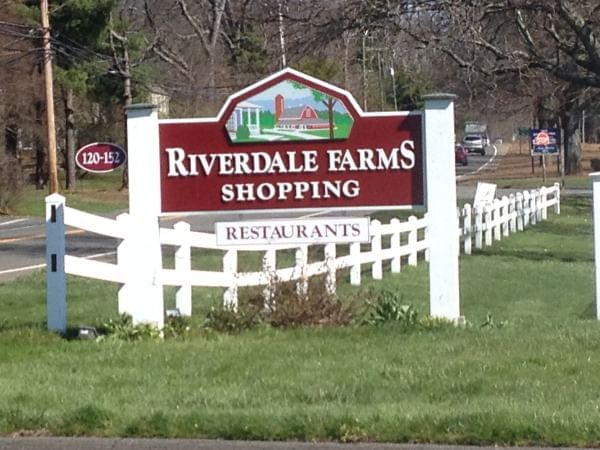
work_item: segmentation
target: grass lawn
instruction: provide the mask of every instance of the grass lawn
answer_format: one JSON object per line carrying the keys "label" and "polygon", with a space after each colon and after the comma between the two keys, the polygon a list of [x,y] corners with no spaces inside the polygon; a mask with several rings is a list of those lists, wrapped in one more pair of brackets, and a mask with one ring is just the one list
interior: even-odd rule
{"label": "grass lawn", "polygon": [[[122,178],[122,168],[112,172],[100,174],[86,173],[84,177],[77,180],[77,187],[67,192],[61,187],[60,194],[66,197],[67,205],[87,212],[99,214],[128,209],[128,190],[119,191]],[[48,193],[48,188],[38,189],[28,184],[23,189],[10,207],[12,214],[19,216],[45,216],[44,200]],[[60,186],[65,186],[63,181]]]}
{"label": "grass lawn", "polygon": [[[0,433],[31,431],[68,435],[196,437],[279,440],[284,439],[314,440],[521,444],[596,446],[600,443],[600,326],[594,318],[591,200],[567,198],[562,205],[562,214],[514,235],[473,256],[461,257],[461,308],[470,325],[463,327],[404,328],[396,325],[303,328],[283,330],[264,326],[232,336],[200,329],[205,312],[219,301],[220,291],[197,289],[194,298],[195,317],[188,337],[162,341],[70,341],[44,331],[44,275],[40,273],[0,286],[3,311],[0,317]],[[69,324],[100,324],[116,314],[116,286],[72,277],[69,281]],[[427,266],[423,263],[379,282],[368,281],[359,289],[341,285],[341,296],[358,295],[368,289],[396,291],[423,316],[427,314]]]}
{"label": "grass lawn", "polygon": [[[524,189],[538,189],[541,185],[550,186],[556,183],[561,183],[560,177],[552,176],[548,176],[545,183],[542,182],[542,178],[541,175],[537,177],[514,179],[504,179],[492,180],[491,182],[497,184],[498,188],[504,188],[509,189],[513,188]],[[581,176],[571,176],[565,177],[565,188],[570,189],[592,189],[592,182],[590,177],[586,175]]]}

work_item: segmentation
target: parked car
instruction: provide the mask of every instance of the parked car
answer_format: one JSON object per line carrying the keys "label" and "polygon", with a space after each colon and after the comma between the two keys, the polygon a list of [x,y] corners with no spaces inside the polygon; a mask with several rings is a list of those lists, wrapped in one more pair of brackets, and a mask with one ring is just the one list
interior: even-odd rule
{"label": "parked car", "polygon": [[486,139],[479,135],[466,135],[463,140],[462,144],[467,151],[480,153],[481,155],[485,155]]}
{"label": "parked car", "polygon": [[468,164],[468,153],[464,147],[460,143],[455,145],[455,162],[456,164],[460,164],[463,166],[467,166]]}

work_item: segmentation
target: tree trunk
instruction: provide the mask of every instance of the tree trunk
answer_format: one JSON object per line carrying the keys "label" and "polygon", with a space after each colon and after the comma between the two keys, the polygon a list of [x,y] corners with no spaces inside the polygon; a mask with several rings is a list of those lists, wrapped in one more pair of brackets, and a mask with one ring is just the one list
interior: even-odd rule
{"label": "tree trunk", "polygon": [[[132,103],[131,78],[131,70],[128,51],[128,49],[125,45],[123,55],[124,64],[123,85],[123,93],[124,115],[124,147],[127,154],[127,139],[128,135],[127,130],[127,109]],[[120,190],[127,189],[128,187],[128,158],[127,158],[124,165]]]}
{"label": "tree trunk", "polygon": [[565,163],[565,174],[576,174],[581,172],[581,168],[582,150],[578,127],[577,115],[572,112],[566,111],[561,115],[562,127],[562,142],[564,147]]}
{"label": "tree trunk", "polygon": [[333,109],[336,102],[336,100],[332,99],[333,98],[329,97],[326,102],[322,102],[327,106],[328,113],[329,127],[329,135],[330,139],[334,139],[335,138],[334,131],[334,111]]}
{"label": "tree trunk", "polygon": [[[44,188],[48,181],[48,165],[46,162],[47,151],[39,135],[35,135],[34,139],[35,159],[36,164],[35,171],[35,175],[36,189],[40,190]],[[35,102],[35,119],[39,129],[43,129],[43,103],[39,100]]]}
{"label": "tree trunk", "polygon": [[73,89],[69,88],[66,88],[64,93],[65,121],[65,132],[66,158],[67,162],[66,169],[67,173],[66,180],[66,187],[68,191],[76,188],[76,171],[75,154],[76,150],[75,139],[75,128],[74,109],[73,102],[74,98]]}

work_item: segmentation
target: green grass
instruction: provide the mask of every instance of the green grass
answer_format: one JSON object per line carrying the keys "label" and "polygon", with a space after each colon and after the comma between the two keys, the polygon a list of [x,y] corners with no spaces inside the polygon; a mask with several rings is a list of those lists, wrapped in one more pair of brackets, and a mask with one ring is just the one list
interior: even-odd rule
{"label": "green grass", "polygon": [[[41,430],[58,435],[205,437],[232,439],[378,441],[522,445],[595,446],[600,442],[600,404],[598,374],[600,370],[600,327],[594,319],[591,205],[590,199],[571,199],[562,206],[562,214],[505,239],[475,255],[461,258],[461,309],[470,326],[407,330],[392,325],[333,328],[270,329],[263,327],[234,336],[200,331],[203,314],[219,301],[220,291],[197,289],[194,294],[195,318],[189,338],[161,342],[69,341],[44,331],[44,274],[36,274],[0,286],[3,311],[0,320],[0,433]],[[98,324],[116,315],[116,286],[72,277],[69,281],[69,325]],[[365,280],[364,289],[386,289],[401,293],[404,302],[413,304],[422,316],[427,313],[427,266],[423,263],[379,282]],[[356,289],[342,284],[341,295],[356,293]]]}
{"label": "green grass", "polygon": [[[512,188],[527,189],[537,189],[543,184],[546,186],[550,186],[556,183],[562,184],[560,177],[552,176],[548,176],[545,183],[542,183],[542,176],[540,172],[539,176],[535,177],[519,179],[502,179],[494,180],[491,182],[496,183],[498,188],[504,188],[508,189]],[[565,177],[565,188],[572,189],[592,189],[592,182],[590,176],[584,175],[586,176],[571,176]]]}
{"label": "green grass", "polygon": [[[64,191],[64,181],[61,185],[60,194],[65,196],[69,206],[89,212],[99,214],[113,212],[119,210],[126,210],[128,206],[127,190],[119,191],[122,177],[122,169],[110,173],[98,174],[87,173],[84,177],[78,180],[76,188],[69,191]],[[33,186],[27,184],[10,206],[11,214],[22,216],[44,216],[45,206],[44,200],[48,193],[48,188],[37,189]]]}

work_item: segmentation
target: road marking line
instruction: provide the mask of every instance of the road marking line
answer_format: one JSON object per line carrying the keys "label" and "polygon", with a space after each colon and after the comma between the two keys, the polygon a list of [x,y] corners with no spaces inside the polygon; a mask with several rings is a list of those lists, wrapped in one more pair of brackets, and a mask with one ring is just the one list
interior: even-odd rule
{"label": "road marking line", "polygon": [[493,157],[483,165],[476,170],[456,177],[457,180],[460,180],[462,178],[476,174],[485,168],[494,161],[497,156],[497,148],[493,143],[492,145],[494,152]]}
{"label": "road marking line", "polygon": [[28,266],[0,271],[0,275],[19,272],[23,271],[32,270],[45,267],[46,266],[45,262],[44,264],[40,264],[36,265]]}
{"label": "road marking line", "polygon": [[[37,269],[46,267],[45,263],[41,264],[21,267],[20,268],[8,269],[0,271],[0,275],[19,272],[24,271]],[[116,254],[116,251],[112,251],[110,252],[106,252],[88,256],[83,258],[92,259],[99,258]]]}
{"label": "road marking line", "polygon": [[[39,235],[27,236],[11,238],[4,239],[0,239],[0,244],[3,244],[23,241],[25,240],[29,240],[45,238],[47,234],[41,234]],[[72,230],[65,232],[65,235],[80,234],[85,232],[85,230],[81,230],[77,229],[79,230]]]}
{"label": "road marking line", "polygon": [[6,226],[8,225],[17,223],[22,222],[28,220],[24,218],[20,218],[22,219],[15,219],[0,223],[0,226]]}

